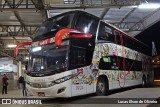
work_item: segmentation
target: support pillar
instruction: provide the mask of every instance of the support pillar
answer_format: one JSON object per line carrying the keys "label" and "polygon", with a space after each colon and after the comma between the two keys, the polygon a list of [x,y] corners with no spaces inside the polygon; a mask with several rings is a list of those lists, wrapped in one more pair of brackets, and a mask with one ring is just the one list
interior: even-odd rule
{"label": "support pillar", "polygon": [[22,74],[22,68],[21,61],[19,61],[18,64],[18,76],[19,78]]}

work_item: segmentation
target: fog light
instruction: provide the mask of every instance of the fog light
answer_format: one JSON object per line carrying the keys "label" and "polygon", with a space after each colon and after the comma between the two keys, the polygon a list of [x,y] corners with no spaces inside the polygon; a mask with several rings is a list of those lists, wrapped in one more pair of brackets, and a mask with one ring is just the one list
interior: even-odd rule
{"label": "fog light", "polygon": [[65,91],[66,87],[62,87],[64,88],[58,89],[57,94],[61,93]]}

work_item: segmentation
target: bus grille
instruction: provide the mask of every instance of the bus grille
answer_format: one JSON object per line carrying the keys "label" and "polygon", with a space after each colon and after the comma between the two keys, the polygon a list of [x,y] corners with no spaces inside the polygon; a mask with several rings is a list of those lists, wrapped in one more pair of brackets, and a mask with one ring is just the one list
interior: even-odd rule
{"label": "bus grille", "polygon": [[45,88],[50,87],[50,84],[44,83],[26,83],[32,87],[37,88]]}

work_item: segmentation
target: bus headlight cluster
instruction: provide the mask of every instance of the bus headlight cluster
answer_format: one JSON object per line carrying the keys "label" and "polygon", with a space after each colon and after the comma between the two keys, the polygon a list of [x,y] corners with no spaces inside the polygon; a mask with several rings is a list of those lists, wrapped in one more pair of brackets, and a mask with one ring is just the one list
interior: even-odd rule
{"label": "bus headlight cluster", "polygon": [[56,84],[52,82],[46,86],[50,87],[55,85]]}
{"label": "bus headlight cluster", "polygon": [[30,86],[36,88],[45,88],[53,86],[57,84],[59,84],[68,80],[80,74],[78,72],[77,74],[71,75],[66,76],[53,81],[46,83],[47,82],[41,83],[35,83],[27,81],[26,83]]}
{"label": "bus headlight cluster", "polygon": [[56,84],[52,82],[46,83],[32,83],[28,81],[27,84],[32,87],[37,88],[45,88],[50,87],[55,85]]}
{"label": "bus headlight cluster", "polygon": [[66,81],[74,77],[79,75],[81,73],[77,73],[75,74],[69,75],[61,78],[54,81],[53,82],[53,83],[58,84]]}
{"label": "bus headlight cluster", "polygon": [[62,78],[58,79],[54,81],[53,82],[53,83],[58,84],[66,81],[72,78],[74,76],[71,75],[67,75],[69,76],[66,76]]}

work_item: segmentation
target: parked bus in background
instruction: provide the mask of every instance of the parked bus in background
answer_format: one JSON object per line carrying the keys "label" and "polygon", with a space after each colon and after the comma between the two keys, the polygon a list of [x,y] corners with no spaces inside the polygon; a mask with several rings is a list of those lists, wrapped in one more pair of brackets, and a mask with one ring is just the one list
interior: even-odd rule
{"label": "parked bus in background", "polygon": [[153,75],[151,63],[150,51],[148,47],[141,43],[137,40],[128,36],[128,35],[114,27],[106,23],[99,18],[83,11],[71,11],[56,16],[51,18],[47,20],[41,25],[33,38],[32,42],[27,42],[19,43],[15,49],[15,57],[18,53],[18,48],[25,45],[31,45],[29,53],[29,57],[28,70],[26,74],[26,80],[28,93],[31,95],[44,96],[65,97],[69,97],[87,94],[91,93],[95,93],[98,95],[106,95],[109,90],[133,86],[141,84],[145,87],[148,83],[153,81]]}

